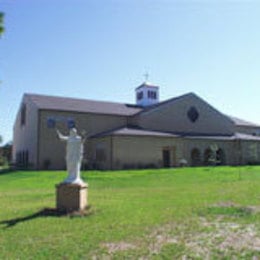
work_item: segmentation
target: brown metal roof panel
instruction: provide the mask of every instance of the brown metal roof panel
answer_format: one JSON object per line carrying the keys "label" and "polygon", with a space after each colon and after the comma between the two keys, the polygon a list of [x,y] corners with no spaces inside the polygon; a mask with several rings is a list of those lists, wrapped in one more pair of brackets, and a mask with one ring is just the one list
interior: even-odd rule
{"label": "brown metal roof panel", "polygon": [[140,129],[133,129],[125,127],[117,130],[113,132],[113,135],[134,135],[151,136],[158,136],[173,137],[177,137],[179,136],[174,134],[162,132],[157,131],[153,131]]}
{"label": "brown metal roof panel", "polygon": [[92,137],[96,138],[98,137],[113,136],[142,136],[167,137],[179,137],[179,135],[163,132],[147,130],[135,128],[121,127],[123,128],[115,129],[110,131],[104,132],[106,133],[101,133]]}
{"label": "brown metal roof panel", "polygon": [[235,125],[239,126],[243,126],[256,127],[260,127],[260,125],[250,122],[244,120],[236,117],[230,116],[228,117],[232,120]]}
{"label": "brown metal roof panel", "polygon": [[69,98],[63,97],[57,97],[44,95],[30,94],[26,94],[36,105],[37,107],[41,109],[56,110],[67,111],[84,112],[102,114],[108,114],[119,115],[130,116],[139,112],[143,109],[137,106],[119,103],[108,102],[102,101],[96,101],[84,99]]}
{"label": "brown metal roof panel", "polygon": [[255,136],[247,134],[241,133],[235,133],[234,135],[230,136],[212,135],[197,135],[185,136],[185,139],[201,139],[216,140],[220,140],[231,141],[235,140],[252,141],[260,141],[260,136]]}

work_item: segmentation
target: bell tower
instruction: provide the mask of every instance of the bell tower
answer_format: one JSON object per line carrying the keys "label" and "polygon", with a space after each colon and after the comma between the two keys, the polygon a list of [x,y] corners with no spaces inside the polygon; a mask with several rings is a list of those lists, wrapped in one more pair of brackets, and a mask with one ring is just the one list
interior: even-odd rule
{"label": "bell tower", "polygon": [[148,106],[155,104],[159,102],[159,87],[151,84],[146,81],[144,83],[139,86],[135,89],[136,93],[136,103],[137,105],[145,107]]}

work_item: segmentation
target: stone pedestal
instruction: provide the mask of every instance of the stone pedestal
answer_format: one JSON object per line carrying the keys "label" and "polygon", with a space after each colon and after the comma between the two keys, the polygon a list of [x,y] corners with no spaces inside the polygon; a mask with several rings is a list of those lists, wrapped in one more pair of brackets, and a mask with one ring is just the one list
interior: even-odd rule
{"label": "stone pedestal", "polygon": [[58,211],[67,212],[80,211],[85,209],[87,205],[88,185],[85,183],[79,184],[61,183],[57,185],[56,186],[56,207]]}

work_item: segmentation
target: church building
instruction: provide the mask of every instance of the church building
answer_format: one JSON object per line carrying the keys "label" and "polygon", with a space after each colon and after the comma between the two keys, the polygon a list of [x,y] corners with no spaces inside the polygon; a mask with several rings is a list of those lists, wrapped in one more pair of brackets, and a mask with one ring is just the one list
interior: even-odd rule
{"label": "church building", "polygon": [[122,169],[176,167],[184,165],[191,166],[198,166],[214,164],[224,165],[260,164],[260,125],[255,124],[223,114],[194,93],[189,93],[160,102],[159,97],[159,87],[145,82],[136,88],[136,104],[128,104],[32,94],[24,94],[14,125],[13,148],[13,162],[18,166],[36,169],[65,169],[65,143],[60,142],[57,137],[56,128],[64,135],[68,135],[69,129],[75,127],[80,135],[88,135],[84,145],[84,152],[82,165],[84,169]]}

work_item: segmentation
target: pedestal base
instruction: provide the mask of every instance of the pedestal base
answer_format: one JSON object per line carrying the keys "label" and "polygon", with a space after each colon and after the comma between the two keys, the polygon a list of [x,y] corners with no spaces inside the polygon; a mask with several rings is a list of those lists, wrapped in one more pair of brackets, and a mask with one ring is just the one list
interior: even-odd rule
{"label": "pedestal base", "polygon": [[87,184],[77,184],[61,183],[57,185],[56,186],[56,207],[58,211],[67,212],[79,211],[84,210],[87,206],[87,199],[88,192],[87,190],[88,188]]}

